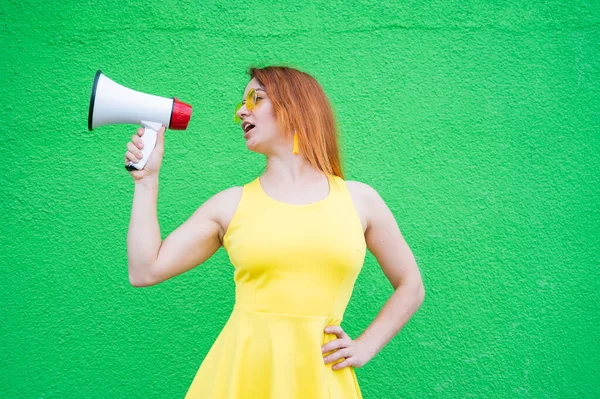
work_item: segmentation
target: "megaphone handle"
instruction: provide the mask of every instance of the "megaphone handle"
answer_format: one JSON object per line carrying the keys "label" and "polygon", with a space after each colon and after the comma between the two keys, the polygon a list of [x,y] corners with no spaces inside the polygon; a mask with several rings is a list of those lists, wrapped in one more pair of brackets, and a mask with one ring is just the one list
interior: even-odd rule
{"label": "megaphone handle", "polygon": [[157,132],[162,127],[161,123],[148,121],[141,121],[141,126],[144,127],[144,133],[141,138],[143,143],[143,147],[140,151],[142,152],[143,156],[139,162],[135,163],[129,162],[125,168],[130,171],[135,169],[139,170],[143,169],[149,158],[156,144],[157,138]]}

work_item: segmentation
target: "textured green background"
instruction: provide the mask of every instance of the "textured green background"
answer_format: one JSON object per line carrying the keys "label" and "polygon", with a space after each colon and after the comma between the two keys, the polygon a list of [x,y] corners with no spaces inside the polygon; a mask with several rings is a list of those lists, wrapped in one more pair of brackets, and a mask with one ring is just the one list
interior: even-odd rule
{"label": "textured green background", "polygon": [[[163,238],[186,220],[201,203],[221,189],[247,182],[263,170],[263,158],[246,150],[240,128],[232,123],[232,111],[248,80],[244,72],[249,65],[288,64],[311,73],[321,82],[338,116],[347,178],[366,182],[377,189],[393,211],[421,269],[427,294],[424,304],[401,333],[357,373],[365,398],[600,398],[600,281],[599,208],[600,160],[600,3],[596,1],[445,1],[285,3],[161,1],[45,2],[2,0],[0,7],[0,157],[4,171],[0,176],[0,264],[2,320],[0,324],[0,397],[8,398],[182,398],[200,364],[227,319],[234,303],[233,270],[223,249],[202,266],[154,287],[138,289],[128,285],[126,240],[133,190],[132,179],[122,166],[125,147],[136,126],[109,126],[87,132],[87,113],[93,77],[97,68],[122,85],[153,94],[178,97],[195,107],[188,131],[167,131],[159,199],[159,217]],[[392,291],[374,258],[369,254],[342,324],[353,338],[369,324]]]}

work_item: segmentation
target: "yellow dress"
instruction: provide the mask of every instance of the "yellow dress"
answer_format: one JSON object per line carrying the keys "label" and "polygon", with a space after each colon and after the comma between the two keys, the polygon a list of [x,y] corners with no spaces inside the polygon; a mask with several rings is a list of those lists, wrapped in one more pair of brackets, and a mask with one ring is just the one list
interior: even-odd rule
{"label": "yellow dress", "polygon": [[325,343],[337,339],[336,335],[323,332],[327,325],[340,325],[356,279],[363,265],[366,249],[366,243],[359,218],[344,180],[331,175],[329,195],[323,200],[308,205],[295,205],[278,201],[270,197],[263,191],[259,178],[244,185],[240,202],[223,239],[223,244],[235,269],[236,301],[229,319],[199,368],[184,399],[344,399],[363,398],[352,365],[335,371],[331,368],[334,363],[324,363],[320,347]]}

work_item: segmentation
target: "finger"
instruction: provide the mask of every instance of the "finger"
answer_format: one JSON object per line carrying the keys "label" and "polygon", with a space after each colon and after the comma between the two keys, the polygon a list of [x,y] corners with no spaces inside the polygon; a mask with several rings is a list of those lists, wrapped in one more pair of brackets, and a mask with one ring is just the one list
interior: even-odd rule
{"label": "finger", "polygon": [[136,135],[135,134],[132,138],[132,142],[137,146],[135,147],[141,148],[139,149],[143,148],[144,144],[143,143],[143,139]]}
{"label": "finger", "polygon": [[134,154],[129,151],[127,151],[125,155],[125,159],[126,163],[131,162],[135,163],[139,162],[139,158]]}
{"label": "finger", "polygon": [[142,158],[143,157],[139,157],[139,159],[136,155],[129,151],[127,151],[126,154],[126,159],[135,163],[139,162]]}
{"label": "finger", "polygon": [[337,351],[323,358],[325,364],[326,363],[334,362],[340,359],[345,358],[343,359],[350,357],[352,354],[350,348],[345,348]]}
{"label": "finger", "polygon": [[344,332],[344,331],[341,326],[329,326],[325,328],[325,332],[337,335],[340,338],[345,338],[349,336]]}
{"label": "finger", "polygon": [[143,155],[142,151],[131,142],[128,142],[127,147],[129,151],[137,156],[137,157],[142,158],[143,156]]}
{"label": "finger", "polygon": [[143,127],[139,127],[136,131],[136,133],[138,136],[142,136],[144,132],[144,128]]}
{"label": "finger", "polygon": [[157,135],[157,144],[159,147],[163,145],[164,143],[164,134],[166,129],[164,126],[160,129],[158,130]]}
{"label": "finger", "polygon": [[337,370],[350,366],[354,364],[354,357],[351,357],[347,358],[343,361],[339,363],[332,365],[332,370]]}
{"label": "finger", "polygon": [[348,342],[342,339],[337,339],[327,343],[322,346],[322,353],[326,353],[332,351],[336,349],[343,348],[348,346]]}

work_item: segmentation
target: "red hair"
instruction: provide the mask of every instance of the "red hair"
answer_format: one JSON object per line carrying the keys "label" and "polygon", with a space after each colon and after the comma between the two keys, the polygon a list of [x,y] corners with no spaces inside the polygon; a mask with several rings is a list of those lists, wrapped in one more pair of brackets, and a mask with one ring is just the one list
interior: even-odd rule
{"label": "red hair", "polygon": [[344,178],[342,169],[337,134],[337,128],[332,108],[321,86],[311,75],[294,68],[283,66],[268,66],[263,68],[251,67],[246,72],[264,87],[272,102],[278,126],[282,134],[291,135],[296,131],[300,155],[315,168],[329,175],[335,175]]}

